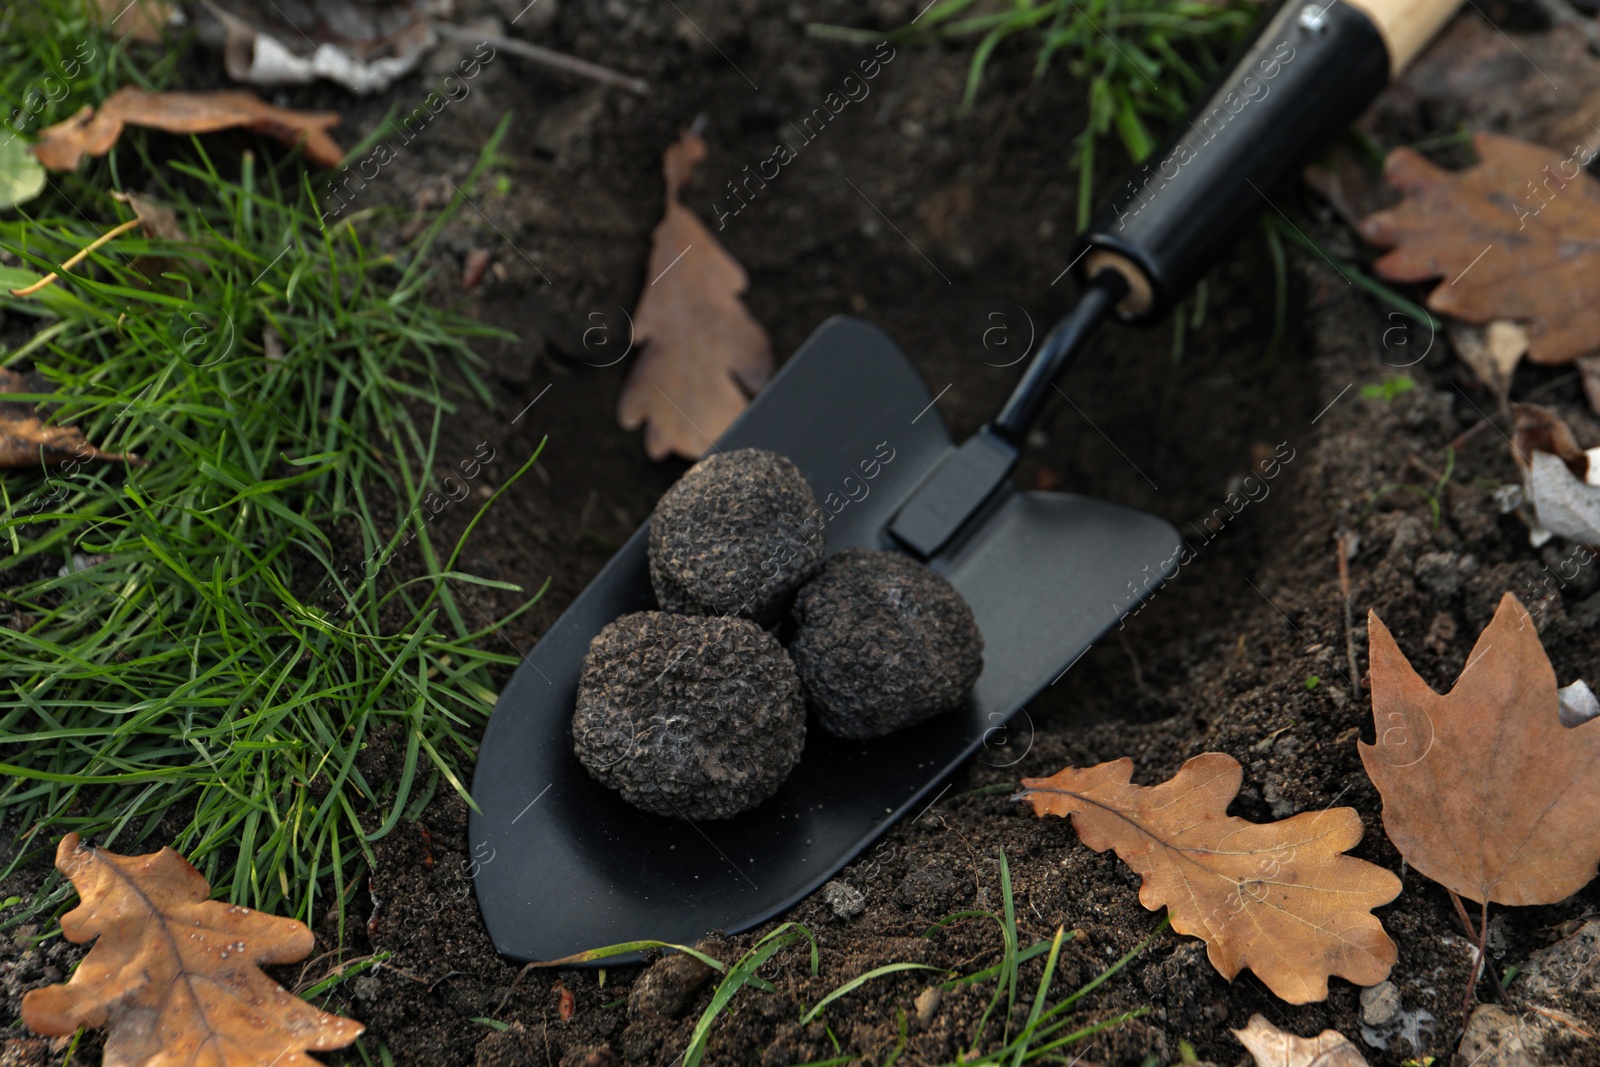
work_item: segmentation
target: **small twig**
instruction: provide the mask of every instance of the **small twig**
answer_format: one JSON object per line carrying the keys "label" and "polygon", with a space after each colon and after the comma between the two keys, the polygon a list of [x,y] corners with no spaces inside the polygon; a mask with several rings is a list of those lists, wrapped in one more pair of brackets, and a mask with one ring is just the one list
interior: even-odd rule
{"label": "small twig", "polygon": [[1350,680],[1356,703],[1360,703],[1363,698],[1354,640],[1353,619],[1348,562],[1347,540],[1348,532],[1341,529],[1336,538],[1337,560],[1343,604],[1343,613],[1346,649],[1350,673]]}
{"label": "small twig", "polygon": [[1459,452],[1463,445],[1484,429],[1494,425],[1492,420],[1484,419],[1461,433],[1450,442],[1448,447]]}
{"label": "small twig", "polygon": [[[136,217],[115,227],[102,235],[63,263],[61,270],[68,271],[84,260],[88,255],[122,234],[127,232],[140,224],[142,220]],[[10,290],[12,296],[22,297],[29,296],[54,283],[60,277],[59,273],[53,271],[38,281],[22,288],[14,288]]]}
{"label": "small twig", "polygon": [[646,95],[650,92],[649,84],[643,79],[621,73],[610,68],[540,46],[511,38],[469,30],[448,23],[434,22],[431,26],[443,37],[466,42],[485,43],[535,63],[625,89],[640,95]]}

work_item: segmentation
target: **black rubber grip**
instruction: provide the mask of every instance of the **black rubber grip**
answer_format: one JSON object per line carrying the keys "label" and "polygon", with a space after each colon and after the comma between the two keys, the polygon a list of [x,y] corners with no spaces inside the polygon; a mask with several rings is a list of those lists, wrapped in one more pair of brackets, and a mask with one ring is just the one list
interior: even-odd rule
{"label": "black rubber grip", "polygon": [[1242,224],[1262,209],[1273,210],[1268,200],[1280,178],[1303,163],[1313,148],[1356,118],[1386,85],[1391,60],[1379,32],[1365,14],[1340,0],[1292,0],[1277,11],[1228,74],[1127,181],[1073,250],[1080,279],[1094,257],[1085,254],[1090,246],[1119,253],[1138,267],[1152,288],[1149,306],[1137,313],[1118,307],[1124,320],[1148,320],[1163,314],[1196,283],[1227,249]]}

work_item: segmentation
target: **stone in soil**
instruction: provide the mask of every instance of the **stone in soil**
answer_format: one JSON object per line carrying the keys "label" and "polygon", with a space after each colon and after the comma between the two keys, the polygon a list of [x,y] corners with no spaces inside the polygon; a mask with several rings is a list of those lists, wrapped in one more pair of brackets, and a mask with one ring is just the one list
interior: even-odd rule
{"label": "stone in soil", "polygon": [[833,880],[825,885],[821,891],[822,899],[831,909],[835,917],[841,920],[847,920],[861,914],[865,907],[865,896],[857,889],[845,882]]}
{"label": "stone in soil", "polygon": [[824,538],[818,502],[800,470],[788,458],[758,448],[715,453],[700,461],[663,495],[651,515],[648,543],[649,571],[657,600],[664,610],[695,614],[738,615],[771,627],[796,589],[820,568],[824,553]]}
{"label": "stone in soil", "polygon": [[1577,931],[1554,944],[1530,955],[1521,975],[1516,978],[1512,988],[1523,995],[1543,1000],[1572,998],[1580,999],[1600,992],[1600,920],[1587,920]]}
{"label": "stone in soil", "polygon": [[756,806],[773,795],[800,758],[805,736],[805,709],[794,665],[776,639],[749,620],[643,612],[624,616],[607,626],[591,643],[580,679],[572,726],[575,753],[591,775],[635,806],[659,815],[692,820],[728,818]]}
{"label": "stone in soil", "polygon": [[898,553],[848,548],[829,559],[820,574],[799,591],[792,610],[796,633],[790,646],[809,703],[824,729],[837,736],[855,739],[877,737],[915,724],[959,705],[982,671],[983,640],[969,606],[947,580],[919,562]]}
{"label": "stone in soil", "polygon": [[1467,1025],[1453,1062],[1479,1067],[1553,1067],[1557,1064],[1574,1062],[1565,1056],[1573,1050],[1564,1048],[1573,1034],[1563,1018],[1553,1017],[1554,1013],[1529,1011],[1515,1014],[1498,1005],[1484,1004],[1475,1009]]}

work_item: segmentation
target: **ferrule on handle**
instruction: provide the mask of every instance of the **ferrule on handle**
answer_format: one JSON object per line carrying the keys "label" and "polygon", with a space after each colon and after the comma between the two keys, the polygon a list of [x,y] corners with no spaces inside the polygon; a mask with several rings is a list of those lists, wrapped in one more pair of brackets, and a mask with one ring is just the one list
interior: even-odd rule
{"label": "ferrule on handle", "polygon": [[1314,147],[1355,119],[1454,11],[1459,0],[1291,0],[1278,9],[1225,78],[1116,192],[1110,204],[1081,238],[1075,253],[1080,281],[1110,269],[1124,276],[1129,288],[1116,310],[1126,322],[1159,318],[1223,255],[1241,224],[1260,210],[1278,210],[1267,197],[1282,177],[1301,165]]}

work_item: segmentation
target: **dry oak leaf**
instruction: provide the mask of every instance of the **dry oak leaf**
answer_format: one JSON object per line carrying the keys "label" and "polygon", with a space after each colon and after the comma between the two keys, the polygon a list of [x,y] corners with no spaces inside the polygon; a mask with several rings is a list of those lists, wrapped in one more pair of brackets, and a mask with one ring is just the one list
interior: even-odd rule
{"label": "dry oak leaf", "polygon": [[1529,331],[1528,358],[1535,363],[1567,363],[1600,347],[1600,182],[1584,171],[1584,153],[1569,155],[1507,137],[1479,132],[1472,139],[1481,162],[1462,172],[1446,172],[1407,147],[1392,150],[1385,164],[1386,178],[1406,196],[1398,206],[1369,216],[1361,224],[1362,235],[1375,245],[1393,249],[1375,263],[1376,272],[1390,281],[1417,282],[1443,278],[1426,299],[1429,309],[1480,324],[1501,318],[1526,321]]}
{"label": "dry oak leaf", "polygon": [[1337,1030],[1325,1030],[1314,1038],[1303,1038],[1277,1028],[1259,1014],[1253,1014],[1244,1028],[1231,1031],[1251,1054],[1257,1067],[1369,1067],[1368,1062],[1349,1040]]}
{"label": "dry oak leaf", "polygon": [[708,150],[698,133],[689,129],[662,154],[667,197],[665,215],[653,232],[646,284],[633,316],[634,338],[643,347],[618,396],[617,419],[625,431],[645,425],[645,450],[652,460],[661,460],[671,453],[698,460],[748,404],[748,398],[764,386],[774,370],[769,336],[739,298],[749,285],[746,272],[692,211],[681,203],[678,194]]}
{"label": "dry oak leaf", "polygon": [[149,92],[125,86],[108,97],[97,110],[87,105],[72,117],[42,130],[32,150],[45,168],[60,171],[75,170],[84,154],[100,157],[110,151],[127,123],[179,134],[197,134],[244,127],[292,145],[303,140],[306,161],[325,169],[338,165],[344,153],[327,131],[341,121],[333,112],[304,112],[274,107],[250,92],[237,90],[200,92]]}
{"label": "dry oak leaf", "polygon": [[1474,902],[1513,905],[1550,904],[1564,899],[1593,879],[1600,859],[1600,719],[1569,729],[1560,722],[1556,678],[1530,616],[1514,595],[1505,593],[1489,626],[1481,633],[1454,688],[1442,697],[1418,676],[1376,613],[1369,614],[1370,674],[1376,743],[1360,745],[1360,758],[1382,797],[1384,830],[1408,863],[1425,876]]}
{"label": "dry oak leaf", "polygon": [[70,1035],[83,1026],[107,1027],[104,1062],[107,1067],[150,1067],[202,1063],[216,1067],[307,1067],[318,1062],[303,1053],[344,1048],[363,1032],[362,1024],[323,1012],[286,992],[259,969],[260,965],[298,962],[315,946],[312,932],[303,923],[208,899],[211,890],[203,876],[170,847],[144,856],[123,856],[81,844],[77,833],[68,833],[57,848],[56,867],[73,881],[82,903],[62,918],[62,933],[73,943],[99,938],[67,983],[32,990],[23,997],[22,1019],[33,1032],[48,1036]]}
{"label": "dry oak leaf", "polygon": [[5,400],[6,395],[33,391],[24,375],[8,369],[0,369],[0,469],[60,468],[88,461],[139,463],[139,458],[131,454],[108,453],[95,448],[75,426],[46,425],[29,403]]}
{"label": "dry oak leaf", "polygon": [[1229,981],[1247,966],[1280,998],[1296,1005],[1326,999],[1330,974],[1367,986],[1385,980],[1397,958],[1397,949],[1369,909],[1388,903],[1401,891],[1401,881],[1386,869],[1342,853],[1359,842],[1364,828],[1354,808],[1333,808],[1262,825],[1224,814],[1242,784],[1241,767],[1233,757],[1212,751],[1189,759],[1171,780],[1152,787],[1131,784],[1132,760],[1124,758],[1085,769],[1067,768],[1046,779],[1024,779],[1022,796],[1038,815],[1070,815],[1083,843],[1098,852],[1111,847],[1143,880],[1139,900],[1150,911],[1168,906],[1173,930],[1205,939],[1211,964]]}

